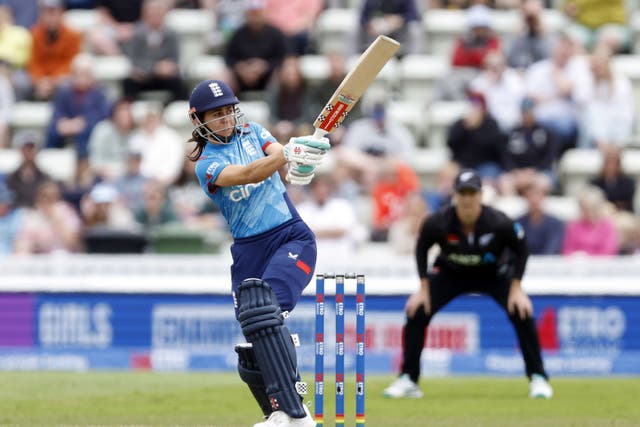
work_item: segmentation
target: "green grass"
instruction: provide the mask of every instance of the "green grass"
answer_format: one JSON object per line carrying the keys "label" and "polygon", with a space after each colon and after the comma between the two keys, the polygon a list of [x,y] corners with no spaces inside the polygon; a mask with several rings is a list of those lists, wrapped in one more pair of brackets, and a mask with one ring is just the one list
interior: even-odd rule
{"label": "green grass", "polygon": [[[0,426],[97,425],[195,426],[200,425],[225,427],[250,426],[259,421],[261,415],[246,386],[233,374],[203,373],[168,373],[114,372],[70,373],[2,372],[0,376]],[[462,427],[470,426],[487,427],[513,426],[520,427],[597,427],[604,426],[627,427],[640,425],[640,407],[637,403],[640,395],[640,379],[606,378],[555,378],[552,382],[556,395],[551,401],[531,400],[526,397],[527,385],[525,378],[508,378],[478,377],[426,378],[421,381],[425,397],[419,400],[389,400],[381,397],[382,390],[392,377],[368,376],[367,381],[367,425],[383,427],[395,426]],[[353,426],[353,384],[347,384],[347,425]],[[327,416],[333,412],[332,384],[327,384],[325,426],[334,426]]]}

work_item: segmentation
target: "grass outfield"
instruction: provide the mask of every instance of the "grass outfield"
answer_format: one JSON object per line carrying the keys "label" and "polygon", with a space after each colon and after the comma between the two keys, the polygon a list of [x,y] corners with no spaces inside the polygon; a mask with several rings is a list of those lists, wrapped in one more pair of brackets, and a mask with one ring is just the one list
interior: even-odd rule
{"label": "grass outfield", "polygon": [[[203,373],[172,373],[112,372],[88,373],[26,372],[0,372],[0,425],[42,426],[49,425],[144,425],[152,426],[203,425],[223,427],[250,426],[261,418],[258,409],[245,385],[233,374]],[[552,382],[556,395],[551,401],[531,400],[526,397],[527,384],[524,378],[455,377],[451,378],[428,378],[421,380],[425,398],[418,400],[389,400],[381,397],[382,390],[392,377],[368,376],[367,381],[367,426],[380,427],[399,426],[458,427],[474,426],[561,427],[640,426],[640,378],[555,378]],[[353,383],[347,385],[347,426],[353,426]],[[333,397],[327,392],[325,414],[332,414]],[[334,426],[327,416],[325,426]],[[327,391],[332,390],[332,384],[327,384]]]}

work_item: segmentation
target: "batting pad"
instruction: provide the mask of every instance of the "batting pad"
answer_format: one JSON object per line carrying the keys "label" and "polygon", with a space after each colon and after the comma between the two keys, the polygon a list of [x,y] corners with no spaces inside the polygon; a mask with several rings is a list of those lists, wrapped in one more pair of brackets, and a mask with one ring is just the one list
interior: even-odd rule
{"label": "batting pad", "polygon": [[302,418],[306,416],[300,397],[296,389],[297,377],[297,361],[295,347],[288,330],[284,325],[283,317],[274,292],[265,282],[259,279],[247,279],[241,283],[238,289],[238,300],[239,304],[238,317],[244,335],[253,347],[253,351],[265,384],[272,410],[280,410],[295,418]]}
{"label": "batting pad", "polygon": [[240,378],[247,384],[255,399],[259,405],[264,415],[268,417],[272,412],[270,400],[267,394],[266,386],[259,368],[251,343],[244,343],[235,345],[235,350],[238,355],[238,370]]}

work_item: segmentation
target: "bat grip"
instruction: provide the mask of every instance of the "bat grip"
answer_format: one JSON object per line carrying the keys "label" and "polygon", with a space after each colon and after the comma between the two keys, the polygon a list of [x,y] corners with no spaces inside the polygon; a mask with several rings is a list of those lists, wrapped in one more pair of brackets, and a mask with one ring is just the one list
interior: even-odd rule
{"label": "bat grip", "polygon": [[326,136],[328,132],[325,131],[319,128],[315,128],[315,130],[313,136],[314,138],[319,139],[320,139]]}

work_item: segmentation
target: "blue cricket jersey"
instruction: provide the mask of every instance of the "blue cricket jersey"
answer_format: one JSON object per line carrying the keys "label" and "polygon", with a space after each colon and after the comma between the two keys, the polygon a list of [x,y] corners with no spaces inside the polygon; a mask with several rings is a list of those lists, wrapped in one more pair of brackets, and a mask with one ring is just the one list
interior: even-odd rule
{"label": "blue cricket jersey", "polygon": [[218,206],[229,225],[232,236],[236,239],[254,236],[270,230],[298,216],[288,199],[285,187],[277,171],[263,182],[236,186],[224,187],[216,186],[215,181],[223,169],[228,165],[246,165],[265,156],[264,150],[272,143],[278,143],[268,130],[256,123],[250,121],[235,133],[230,144],[216,144],[210,143],[206,145],[200,158],[196,163],[195,169],[200,185],[208,196]]}

